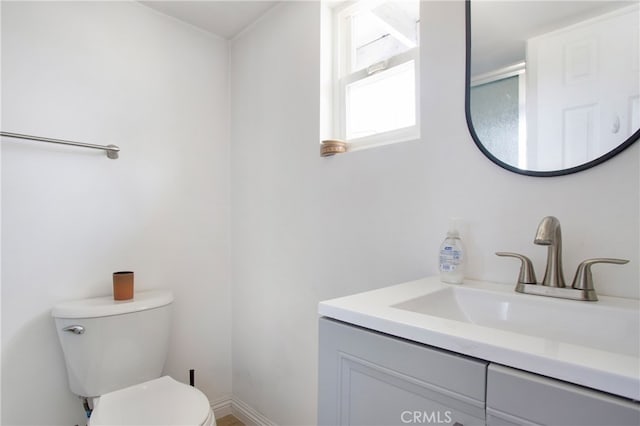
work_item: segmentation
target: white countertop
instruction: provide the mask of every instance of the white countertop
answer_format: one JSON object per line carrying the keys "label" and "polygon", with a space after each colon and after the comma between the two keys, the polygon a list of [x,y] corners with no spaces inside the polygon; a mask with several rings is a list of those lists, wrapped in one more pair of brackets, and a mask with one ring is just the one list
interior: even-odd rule
{"label": "white countertop", "polygon": [[[640,357],[637,352],[630,354],[599,349],[479,325],[470,322],[458,321],[397,308],[394,306],[453,285],[441,283],[436,276],[354,295],[320,302],[318,311],[320,315],[395,336],[508,366],[600,390],[640,401]],[[598,302],[567,301],[517,293],[518,297],[547,299],[551,303],[587,304],[594,303],[607,308],[630,310],[640,320],[640,301],[602,296]],[[514,286],[466,280],[463,286],[507,294],[511,297]],[[539,327],[554,327],[543,318],[539,318]],[[568,313],[567,323],[571,324],[571,318]],[[582,324],[573,324],[578,328]],[[601,320],[606,324],[607,318]]]}

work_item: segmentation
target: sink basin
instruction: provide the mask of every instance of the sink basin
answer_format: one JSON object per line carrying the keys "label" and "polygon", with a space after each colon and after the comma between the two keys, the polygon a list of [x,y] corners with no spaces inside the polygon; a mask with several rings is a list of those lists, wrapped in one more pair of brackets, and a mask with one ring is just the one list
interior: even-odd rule
{"label": "sink basin", "polygon": [[450,286],[392,305],[393,308],[475,325],[546,339],[552,341],[566,343],[595,349],[638,357],[640,353],[640,318],[638,310],[616,305],[614,298],[605,298],[597,302],[580,302],[483,289],[471,288],[463,286]]}
{"label": "sink basin", "polygon": [[640,300],[601,296],[598,301],[590,302],[568,300],[514,292],[515,286],[467,279],[463,285],[444,284],[436,276],[321,302],[317,311],[323,316],[400,338],[576,384],[640,401]]}

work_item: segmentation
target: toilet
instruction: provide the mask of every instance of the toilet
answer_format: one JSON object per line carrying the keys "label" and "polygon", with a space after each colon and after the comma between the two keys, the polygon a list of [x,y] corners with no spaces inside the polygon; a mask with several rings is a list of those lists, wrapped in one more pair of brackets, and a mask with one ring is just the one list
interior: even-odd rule
{"label": "toilet", "polygon": [[63,350],[70,390],[93,406],[88,423],[89,426],[112,425],[156,425],[215,426],[216,422],[207,397],[198,389],[180,382],[169,376],[161,376],[168,349],[171,314],[171,307],[174,299],[171,292],[162,290],[137,292],[132,300],[116,301],[110,296],[70,301],[57,304],[52,311],[59,339]]}

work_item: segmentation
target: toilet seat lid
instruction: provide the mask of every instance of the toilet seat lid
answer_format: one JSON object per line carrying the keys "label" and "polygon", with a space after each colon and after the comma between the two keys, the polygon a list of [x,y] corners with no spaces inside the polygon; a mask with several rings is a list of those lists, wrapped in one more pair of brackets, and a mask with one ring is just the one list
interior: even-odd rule
{"label": "toilet seat lid", "polygon": [[163,377],[105,394],[97,399],[89,422],[90,426],[109,425],[191,425],[196,426],[203,425],[209,416],[210,406],[207,397],[197,389],[179,382],[168,376]]}

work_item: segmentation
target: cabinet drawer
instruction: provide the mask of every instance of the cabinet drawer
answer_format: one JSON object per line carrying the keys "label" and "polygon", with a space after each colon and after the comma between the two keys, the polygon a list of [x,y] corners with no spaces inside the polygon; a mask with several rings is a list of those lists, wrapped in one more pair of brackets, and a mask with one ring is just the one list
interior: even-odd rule
{"label": "cabinet drawer", "polygon": [[640,425],[640,404],[626,399],[561,381],[494,364],[488,367],[487,384],[487,418],[490,424],[535,424],[595,426],[600,425]]}

